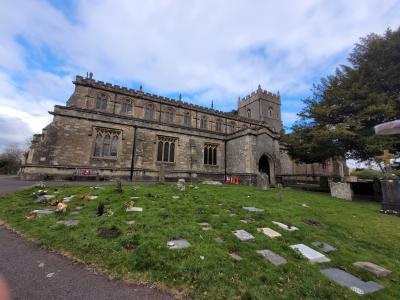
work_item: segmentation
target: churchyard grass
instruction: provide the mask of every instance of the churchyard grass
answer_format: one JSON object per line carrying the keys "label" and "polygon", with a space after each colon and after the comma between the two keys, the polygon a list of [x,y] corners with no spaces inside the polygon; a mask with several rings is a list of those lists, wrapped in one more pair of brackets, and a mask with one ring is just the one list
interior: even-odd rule
{"label": "churchyard grass", "polygon": [[[186,192],[179,192],[176,185],[135,185],[124,184],[122,193],[117,193],[115,183],[96,189],[85,186],[51,186],[46,188],[50,194],[57,190],[56,198],[77,195],[68,204],[67,213],[46,215],[29,220],[25,216],[34,209],[53,208],[49,205],[33,202],[36,197],[31,194],[39,188],[31,188],[6,195],[0,198],[0,220],[8,223],[15,229],[38,242],[42,246],[67,253],[115,277],[137,282],[152,282],[163,288],[168,288],[178,293],[200,299],[359,299],[353,291],[339,286],[322,275],[319,270],[330,267],[342,268],[366,281],[373,280],[384,286],[383,290],[367,295],[367,299],[400,299],[400,218],[379,213],[379,204],[355,201],[351,202],[335,199],[323,194],[284,189],[282,200],[278,200],[276,188],[264,191],[244,186],[217,186],[197,184],[198,188],[186,186]],[[314,241],[326,242],[338,249],[326,255],[332,260],[327,263],[311,264],[292,249],[290,245],[302,243],[311,247]],[[371,274],[352,265],[355,261],[370,261],[391,270],[391,274],[384,278],[376,278]],[[255,251],[268,249],[288,260],[287,264],[274,266]],[[191,244],[190,248],[175,250],[168,249],[167,240],[185,239]],[[243,229],[255,236],[254,241],[241,242],[231,231]],[[256,230],[260,227],[269,227],[283,235],[273,239]],[[273,224],[272,220],[295,226],[300,229],[292,232],[285,231]],[[134,206],[143,208],[143,212],[126,212],[125,204],[134,200]],[[70,227],[55,223],[61,220],[79,220],[79,225]],[[96,215],[99,202],[105,205],[105,215],[100,217]],[[263,212],[244,211],[243,206],[262,208]],[[82,200],[82,195],[98,195],[96,200]],[[199,222],[208,222],[212,228],[204,231]],[[236,253],[242,257],[241,261],[234,260],[228,253]],[[315,221],[311,225],[305,224],[306,219]],[[220,237],[223,241],[215,242],[215,237]],[[81,210],[75,210],[75,206],[83,206]],[[135,220],[134,224],[126,224],[130,220]],[[180,199],[172,199],[177,194]],[[114,214],[108,216],[110,209]]]}

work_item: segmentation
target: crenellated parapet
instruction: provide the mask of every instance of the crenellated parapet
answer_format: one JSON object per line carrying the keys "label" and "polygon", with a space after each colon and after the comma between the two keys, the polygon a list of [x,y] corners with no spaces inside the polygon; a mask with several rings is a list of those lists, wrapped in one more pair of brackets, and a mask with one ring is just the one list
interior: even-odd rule
{"label": "crenellated parapet", "polygon": [[276,94],[268,91],[261,88],[261,85],[259,85],[257,90],[252,92],[248,95],[246,97],[242,98],[239,97],[238,102],[238,108],[240,108],[248,105],[254,101],[259,100],[259,99],[266,100],[279,105],[281,104],[281,98],[279,92],[279,90]]}

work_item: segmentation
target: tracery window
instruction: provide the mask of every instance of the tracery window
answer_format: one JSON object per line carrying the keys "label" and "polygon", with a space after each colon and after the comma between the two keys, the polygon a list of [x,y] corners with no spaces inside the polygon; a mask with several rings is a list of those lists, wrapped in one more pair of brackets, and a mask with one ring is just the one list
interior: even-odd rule
{"label": "tracery window", "polygon": [[173,110],[169,108],[165,113],[165,122],[168,123],[173,123]]}
{"label": "tracery window", "polygon": [[218,132],[222,132],[222,121],[218,119],[216,122],[216,131]]}
{"label": "tracery window", "polygon": [[96,102],[96,109],[105,110],[106,110],[107,106],[107,99],[106,95],[102,94],[101,94],[97,97]]}
{"label": "tracery window", "polygon": [[160,136],[158,138],[157,157],[157,161],[162,162],[174,162],[175,150],[176,138],[172,137],[168,137]]}
{"label": "tracery window", "polygon": [[207,127],[207,121],[206,117],[201,117],[200,122],[200,128],[203,129],[207,129],[208,125]]}
{"label": "tracery window", "polygon": [[94,150],[93,155],[94,157],[113,158],[117,158],[118,147],[118,143],[120,131],[111,129],[101,128],[96,128],[96,135],[94,145]]}
{"label": "tracery window", "polygon": [[132,103],[131,103],[127,101],[122,103],[121,113],[131,113],[132,111]]}
{"label": "tracery window", "polygon": [[184,126],[188,126],[189,128],[191,121],[190,114],[189,112],[185,112],[184,115]]}
{"label": "tracery window", "polygon": [[148,104],[147,106],[146,104],[145,113],[145,119],[149,120],[153,120],[154,118],[154,105],[152,104]]}
{"label": "tracery window", "polygon": [[205,144],[204,149],[204,165],[217,165],[217,146],[219,145],[211,144]]}

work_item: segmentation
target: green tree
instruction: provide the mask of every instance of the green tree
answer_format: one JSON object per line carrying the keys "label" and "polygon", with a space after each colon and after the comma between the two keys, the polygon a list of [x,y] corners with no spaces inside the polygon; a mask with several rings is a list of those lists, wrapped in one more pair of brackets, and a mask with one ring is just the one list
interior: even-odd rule
{"label": "green tree", "polygon": [[348,59],[351,65],[342,65],[336,69],[335,74],[321,79],[320,83],[314,86],[312,96],[302,101],[306,104],[299,115],[301,119],[292,127],[292,132],[284,137],[290,155],[297,160],[308,163],[317,162],[322,162],[329,158],[340,157],[350,158],[362,161],[371,161],[385,149],[389,149],[393,153],[400,153],[400,140],[399,135],[391,136],[380,136],[374,134],[374,125],[400,118],[400,28],[395,31],[388,29],[383,36],[371,34],[361,40],[354,48]]}

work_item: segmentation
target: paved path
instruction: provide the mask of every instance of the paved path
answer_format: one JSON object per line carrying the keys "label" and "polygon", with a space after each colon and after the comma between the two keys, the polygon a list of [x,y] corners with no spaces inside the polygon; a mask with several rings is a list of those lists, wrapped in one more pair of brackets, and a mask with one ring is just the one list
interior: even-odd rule
{"label": "paved path", "polygon": [[[120,280],[109,280],[103,276],[97,275],[83,265],[60,255],[42,249],[35,244],[22,238],[1,226],[0,227],[0,272],[6,279],[11,290],[12,298],[17,299],[41,300],[48,299],[94,299],[98,300],[107,299],[174,299],[171,295],[145,286],[127,284]],[[9,177],[0,177],[0,195],[27,186],[34,184],[34,182],[19,181],[18,179]]]}

